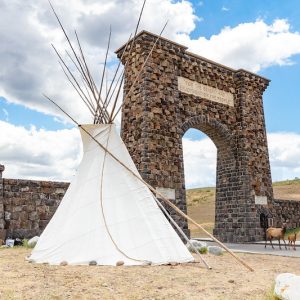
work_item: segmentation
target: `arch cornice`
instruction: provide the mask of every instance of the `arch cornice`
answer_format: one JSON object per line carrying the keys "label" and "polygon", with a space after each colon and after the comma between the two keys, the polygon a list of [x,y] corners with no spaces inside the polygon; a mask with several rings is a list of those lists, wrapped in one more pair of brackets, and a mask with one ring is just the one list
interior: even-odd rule
{"label": "arch cornice", "polygon": [[234,137],[233,135],[226,125],[223,124],[215,118],[209,117],[206,115],[198,115],[188,119],[182,124],[181,128],[182,132],[182,137],[186,131],[192,128],[198,129],[210,137],[215,144],[217,148],[225,144],[232,148],[234,141]]}

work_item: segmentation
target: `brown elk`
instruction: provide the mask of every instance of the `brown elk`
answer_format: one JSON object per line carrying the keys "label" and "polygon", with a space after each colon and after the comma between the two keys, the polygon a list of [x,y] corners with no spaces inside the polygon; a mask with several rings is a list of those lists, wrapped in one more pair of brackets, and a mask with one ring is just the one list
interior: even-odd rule
{"label": "brown elk", "polygon": [[272,239],[278,239],[279,245],[280,250],[281,250],[280,239],[282,239],[285,245],[285,249],[287,249],[286,243],[284,239],[284,236],[286,232],[286,226],[287,225],[283,224],[282,228],[275,228],[271,227],[266,230],[266,236],[265,247],[266,249],[267,241],[270,240],[271,245],[274,250],[274,247],[272,243]]}
{"label": "brown elk", "polygon": [[[288,239],[289,249],[290,249],[291,245],[295,251],[296,250],[295,241],[296,243],[297,233],[293,233],[288,235]],[[294,248],[293,246],[294,243]]]}

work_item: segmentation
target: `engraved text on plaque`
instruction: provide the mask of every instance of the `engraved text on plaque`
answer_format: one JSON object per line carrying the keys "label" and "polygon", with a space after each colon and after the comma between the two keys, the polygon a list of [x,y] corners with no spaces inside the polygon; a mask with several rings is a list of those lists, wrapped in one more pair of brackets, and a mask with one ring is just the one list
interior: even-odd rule
{"label": "engraved text on plaque", "polygon": [[232,93],[226,92],[213,87],[196,82],[183,77],[178,76],[178,87],[179,91],[199,97],[230,106],[234,107],[234,98]]}

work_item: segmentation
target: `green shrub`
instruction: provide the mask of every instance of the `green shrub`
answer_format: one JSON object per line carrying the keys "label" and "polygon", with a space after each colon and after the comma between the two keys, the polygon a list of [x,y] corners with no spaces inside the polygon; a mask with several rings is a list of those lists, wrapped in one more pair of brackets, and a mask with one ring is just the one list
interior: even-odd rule
{"label": "green shrub", "polygon": [[[201,247],[199,248],[195,247],[200,253],[201,254],[206,254],[208,251],[207,247]],[[195,253],[194,249],[190,247],[189,248],[190,252]]]}
{"label": "green shrub", "polygon": [[206,254],[208,251],[207,247],[202,247],[199,249],[197,250],[201,253],[199,254]]}
{"label": "green shrub", "polygon": [[267,291],[265,295],[264,300],[281,300],[278,297],[274,295],[274,293],[275,283],[273,283],[271,288]]}
{"label": "green shrub", "polygon": [[285,237],[286,237],[290,234],[291,234],[295,233],[300,234],[300,227],[296,227],[298,228],[293,228],[287,229],[286,234],[285,232]]}
{"label": "green shrub", "polygon": [[36,242],[35,242],[30,245],[28,243],[28,239],[23,239],[22,243],[23,241],[23,246],[26,248],[34,248],[36,244]]}

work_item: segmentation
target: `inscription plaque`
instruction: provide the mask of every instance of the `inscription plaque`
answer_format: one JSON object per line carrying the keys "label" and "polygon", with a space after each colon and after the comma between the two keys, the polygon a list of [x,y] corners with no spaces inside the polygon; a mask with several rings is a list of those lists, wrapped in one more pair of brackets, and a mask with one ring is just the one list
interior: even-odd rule
{"label": "inscription plaque", "polygon": [[189,94],[215,102],[216,102],[230,106],[234,107],[234,97],[232,93],[226,92],[222,90],[190,80],[186,78],[178,76],[178,90],[185,93]]}
{"label": "inscription plaque", "polygon": [[267,205],[267,197],[265,196],[259,196],[255,195],[255,204],[260,205]]}
{"label": "inscription plaque", "polygon": [[[158,192],[161,194],[166,198],[170,200],[175,200],[175,189],[159,187],[157,187],[156,190]],[[157,193],[157,198],[159,198],[159,196]]]}

